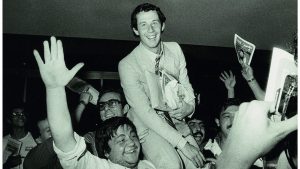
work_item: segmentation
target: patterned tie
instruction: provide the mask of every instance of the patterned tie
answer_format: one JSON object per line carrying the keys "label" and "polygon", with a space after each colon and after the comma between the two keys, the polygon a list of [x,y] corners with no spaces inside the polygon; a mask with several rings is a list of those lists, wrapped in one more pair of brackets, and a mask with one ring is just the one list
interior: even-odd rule
{"label": "patterned tie", "polygon": [[[166,122],[172,127],[176,129],[175,125],[172,120],[168,112],[164,111],[161,111],[164,113],[162,114]],[[162,51],[160,53],[155,59],[155,74],[158,75],[159,75],[159,63],[161,58],[163,54],[163,48],[162,46]]]}
{"label": "patterned tie", "polygon": [[155,74],[158,75],[159,75],[159,64],[161,57],[161,55],[158,55],[155,59]]}

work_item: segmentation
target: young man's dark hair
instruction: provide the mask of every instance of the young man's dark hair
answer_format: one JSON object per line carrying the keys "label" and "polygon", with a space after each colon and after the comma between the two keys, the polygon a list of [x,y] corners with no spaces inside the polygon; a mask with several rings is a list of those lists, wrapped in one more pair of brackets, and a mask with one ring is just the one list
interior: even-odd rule
{"label": "young man's dark hair", "polygon": [[[138,13],[143,11],[146,12],[153,10],[153,11],[157,11],[158,16],[161,23],[164,23],[166,21],[166,17],[165,16],[160,9],[160,8],[152,4],[148,3],[144,3],[140,5],[135,8],[131,15],[131,28],[133,29],[137,29],[137,20],[136,16]],[[136,36],[137,38],[137,36],[134,32],[134,36]]]}
{"label": "young man's dark hair", "polygon": [[219,111],[216,112],[215,118],[216,118],[220,119],[219,118],[221,114],[221,112],[225,111],[229,106],[239,106],[241,103],[239,99],[235,98],[229,98],[225,100],[219,110]]}
{"label": "young man's dark hair", "polygon": [[117,131],[120,126],[127,125],[133,130],[133,132],[137,133],[136,128],[132,122],[126,117],[112,117],[112,118],[105,120],[103,123],[96,131],[95,139],[97,152],[98,153],[98,157],[107,159],[107,157],[103,154],[108,153],[111,151],[111,150],[108,144],[108,141],[112,139],[111,138],[115,136]]}
{"label": "young man's dark hair", "polygon": [[120,100],[123,107],[126,103],[127,104],[124,93],[122,90],[123,89],[117,89],[107,88],[105,89],[100,91],[98,98],[97,105],[98,109],[99,108],[99,104],[101,97],[107,93],[112,93],[110,92],[115,93],[116,93],[120,95],[120,99],[122,100]]}

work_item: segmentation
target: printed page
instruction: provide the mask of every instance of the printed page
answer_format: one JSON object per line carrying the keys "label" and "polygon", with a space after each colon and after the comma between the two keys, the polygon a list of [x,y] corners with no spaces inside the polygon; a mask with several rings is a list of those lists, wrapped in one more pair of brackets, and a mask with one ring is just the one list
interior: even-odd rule
{"label": "printed page", "polygon": [[234,36],[234,46],[237,54],[237,58],[242,67],[245,67],[242,65],[250,65],[255,49],[255,45],[247,41],[236,34]]}
{"label": "printed page", "polygon": [[281,119],[277,119],[276,121],[281,120],[285,117],[286,113],[290,113],[292,111],[297,111],[297,104],[296,100],[297,94],[297,67],[295,63],[293,55],[281,49],[277,48],[273,48],[272,58],[271,63],[267,86],[265,98],[265,101],[275,102],[275,108],[277,116]]}

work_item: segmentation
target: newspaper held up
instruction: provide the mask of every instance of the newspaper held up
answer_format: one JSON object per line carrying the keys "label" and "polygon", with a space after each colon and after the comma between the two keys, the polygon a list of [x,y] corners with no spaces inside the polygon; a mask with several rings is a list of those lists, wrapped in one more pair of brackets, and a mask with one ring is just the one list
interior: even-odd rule
{"label": "newspaper held up", "polygon": [[255,49],[255,45],[250,42],[247,41],[236,34],[234,36],[234,46],[237,54],[237,58],[242,67],[244,67],[244,65],[250,65]]}
{"label": "newspaper held up", "polygon": [[271,119],[275,121],[279,121],[284,120],[286,116],[297,111],[297,67],[293,55],[281,49],[277,48],[273,48],[271,63],[265,97],[265,101],[275,102],[275,109],[274,107],[275,113]]}

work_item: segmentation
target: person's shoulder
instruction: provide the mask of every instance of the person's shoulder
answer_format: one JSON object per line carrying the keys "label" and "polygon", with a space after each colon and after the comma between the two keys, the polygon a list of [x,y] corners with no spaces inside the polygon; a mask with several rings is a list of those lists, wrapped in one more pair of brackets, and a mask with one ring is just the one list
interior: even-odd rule
{"label": "person's shoulder", "polygon": [[137,53],[138,51],[136,47],[132,52],[127,55],[127,56],[120,60],[119,64],[118,65],[120,70],[120,68],[127,69],[130,64],[131,66],[129,67],[136,67],[134,66],[139,63],[137,63],[136,55],[137,57]]}
{"label": "person's shoulder", "polygon": [[6,135],[3,137],[3,140],[8,140],[6,139],[11,138],[10,134]]}
{"label": "person's shoulder", "polygon": [[176,48],[180,47],[178,43],[176,42],[163,42],[164,45],[170,48]]}

